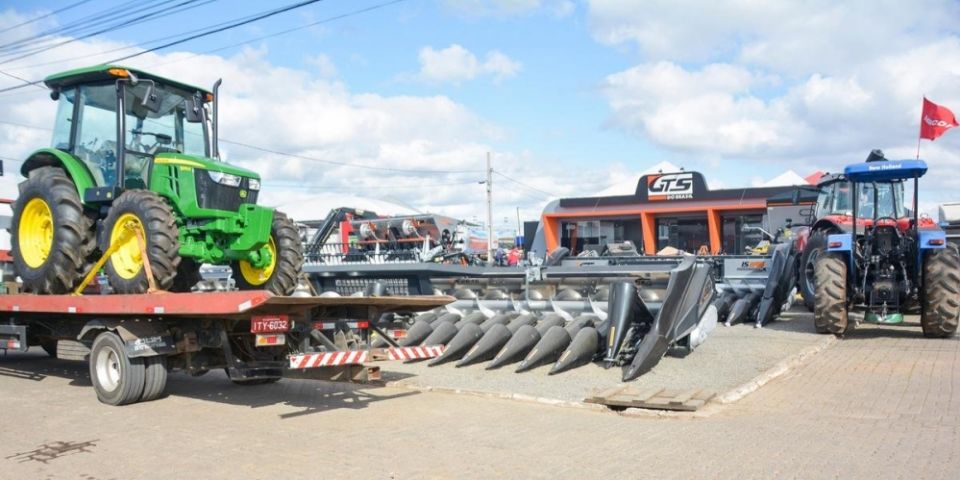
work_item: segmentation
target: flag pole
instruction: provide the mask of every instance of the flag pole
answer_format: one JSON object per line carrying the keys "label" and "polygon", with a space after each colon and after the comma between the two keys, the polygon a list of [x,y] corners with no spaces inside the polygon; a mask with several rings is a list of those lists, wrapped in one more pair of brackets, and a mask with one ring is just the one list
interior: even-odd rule
{"label": "flag pole", "polygon": [[[923,107],[921,110],[921,116],[919,128],[918,133],[918,141],[917,148],[916,159],[919,160],[920,150],[920,146],[922,137],[923,125],[923,120],[924,112],[923,114]],[[924,103],[926,102],[925,94],[923,97]]]}

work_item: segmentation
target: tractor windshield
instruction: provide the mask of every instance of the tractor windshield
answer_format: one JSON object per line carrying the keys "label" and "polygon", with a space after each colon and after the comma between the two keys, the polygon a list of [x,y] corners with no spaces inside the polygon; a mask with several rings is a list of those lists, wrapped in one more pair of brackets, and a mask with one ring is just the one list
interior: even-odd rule
{"label": "tractor windshield", "polygon": [[[859,183],[857,188],[858,196],[857,202],[858,218],[868,219],[884,217],[901,218],[908,216],[908,211],[903,202],[904,194],[903,182],[881,182]],[[852,215],[853,210],[852,191],[851,183],[847,181],[840,181],[821,188],[817,204],[818,216],[831,215]]]}
{"label": "tractor windshield", "polygon": [[[204,157],[208,155],[204,132],[204,124],[200,122],[188,122],[186,112],[188,100],[192,95],[185,91],[158,83],[143,81],[134,86],[126,85],[124,89],[124,101],[126,117],[126,147],[130,152],[145,153],[151,155],[164,152],[185,154]],[[148,99],[147,95],[156,96],[156,99]]]}

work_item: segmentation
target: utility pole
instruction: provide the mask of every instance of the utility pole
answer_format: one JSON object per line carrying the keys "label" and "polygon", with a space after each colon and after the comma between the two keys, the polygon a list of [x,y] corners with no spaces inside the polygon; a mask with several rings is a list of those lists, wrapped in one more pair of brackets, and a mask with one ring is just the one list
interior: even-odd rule
{"label": "utility pole", "polygon": [[487,253],[487,264],[492,266],[494,258],[493,254],[494,248],[494,240],[492,220],[492,176],[493,170],[491,164],[491,157],[490,152],[487,152],[486,184],[487,204],[487,234],[488,238]]}

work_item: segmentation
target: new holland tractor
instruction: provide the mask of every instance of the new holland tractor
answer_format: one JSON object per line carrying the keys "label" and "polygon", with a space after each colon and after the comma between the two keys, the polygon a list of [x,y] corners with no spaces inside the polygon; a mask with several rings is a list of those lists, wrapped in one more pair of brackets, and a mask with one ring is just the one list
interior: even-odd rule
{"label": "new holland tractor", "polygon": [[[815,263],[814,321],[817,332],[841,336],[858,322],[850,320],[850,311],[862,313],[862,322],[900,324],[905,314],[920,314],[923,333],[929,337],[948,337],[955,334],[960,316],[960,255],[955,248],[947,246],[945,233],[929,218],[920,218],[917,212],[919,179],[928,170],[925,162],[918,160],[887,161],[881,152],[873,151],[866,162],[847,166],[842,175],[834,176],[821,190],[818,206],[818,216],[808,248],[814,247],[813,236],[822,236],[825,244]],[[904,183],[913,180],[913,200],[908,204],[904,197]]]}
{"label": "new holland tractor", "polygon": [[62,294],[75,290],[108,252],[103,269],[113,290],[118,293],[145,293],[148,289],[150,272],[158,290],[187,291],[198,281],[201,264],[231,265],[238,289],[267,289],[280,296],[293,292],[304,262],[297,225],[281,212],[256,204],[261,185],[258,174],[220,161],[217,138],[219,80],[211,91],[122,66],[102,65],[54,74],[44,80],[58,106],[51,147],[32,152],[19,171],[27,178],[20,184],[11,225],[11,254],[25,291],[41,294]]}

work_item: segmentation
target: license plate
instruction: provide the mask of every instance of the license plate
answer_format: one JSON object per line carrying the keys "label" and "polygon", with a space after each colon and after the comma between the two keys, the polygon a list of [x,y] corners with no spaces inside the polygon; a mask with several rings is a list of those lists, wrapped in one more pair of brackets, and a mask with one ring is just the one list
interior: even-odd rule
{"label": "license plate", "polygon": [[285,334],[257,334],[255,338],[255,347],[268,347],[281,345],[285,344]]}
{"label": "license plate", "polygon": [[269,316],[254,316],[251,320],[251,333],[280,333],[290,331],[290,321],[288,315],[271,315]]}

